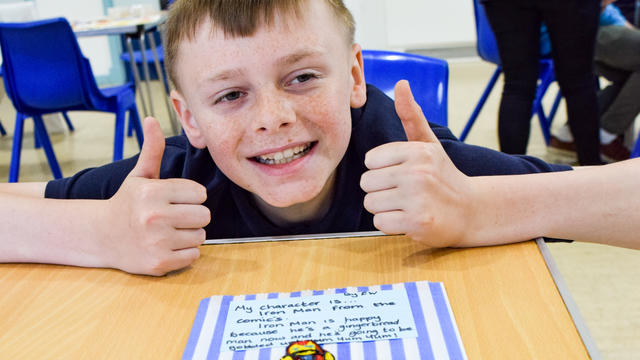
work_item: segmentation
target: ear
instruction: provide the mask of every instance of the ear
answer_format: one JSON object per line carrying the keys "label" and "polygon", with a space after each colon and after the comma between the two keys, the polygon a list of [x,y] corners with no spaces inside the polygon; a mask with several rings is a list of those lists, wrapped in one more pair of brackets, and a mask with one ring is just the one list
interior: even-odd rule
{"label": "ear", "polygon": [[350,58],[352,62],[351,67],[351,74],[352,88],[350,100],[350,106],[353,108],[359,108],[365,105],[366,99],[366,84],[364,76],[362,53],[361,45],[353,44]]}
{"label": "ear", "polygon": [[206,142],[199,125],[198,124],[192,114],[183,96],[177,90],[172,90],[170,96],[174,109],[177,114],[183,129],[191,145],[202,150],[206,147]]}

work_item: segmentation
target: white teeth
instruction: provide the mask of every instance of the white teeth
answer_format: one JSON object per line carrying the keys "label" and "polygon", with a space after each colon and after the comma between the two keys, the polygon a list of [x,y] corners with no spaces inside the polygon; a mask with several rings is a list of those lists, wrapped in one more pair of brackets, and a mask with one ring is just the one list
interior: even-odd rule
{"label": "white teeth", "polygon": [[305,155],[312,147],[312,143],[309,143],[303,146],[298,146],[291,148],[285,149],[284,151],[267,154],[255,157],[254,159],[259,162],[265,164],[285,164],[290,162]]}

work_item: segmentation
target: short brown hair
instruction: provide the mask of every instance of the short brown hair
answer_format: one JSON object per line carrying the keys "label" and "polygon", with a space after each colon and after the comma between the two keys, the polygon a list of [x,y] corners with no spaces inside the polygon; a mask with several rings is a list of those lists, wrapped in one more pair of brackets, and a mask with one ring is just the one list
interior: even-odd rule
{"label": "short brown hair", "polygon": [[[169,78],[174,87],[178,88],[175,70],[175,62],[177,58],[179,46],[182,40],[186,39],[190,40],[194,38],[199,25],[209,18],[215,28],[222,30],[225,35],[233,37],[244,37],[253,35],[261,24],[271,25],[277,13],[299,15],[301,4],[308,0],[177,0],[171,5],[166,25],[165,64]],[[355,23],[352,15],[341,0],[325,0],[333,11],[336,17],[344,26],[348,42],[354,43]]]}

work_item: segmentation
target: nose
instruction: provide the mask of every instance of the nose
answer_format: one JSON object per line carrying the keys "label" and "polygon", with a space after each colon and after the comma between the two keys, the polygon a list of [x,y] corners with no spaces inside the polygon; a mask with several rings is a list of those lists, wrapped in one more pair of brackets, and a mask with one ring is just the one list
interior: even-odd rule
{"label": "nose", "polygon": [[296,121],[296,115],[291,102],[284,93],[282,94],[277,91],[264,92],[256,99],[256,110],[253,121],[253,126],[256,132],[272,132],[289,127]]}

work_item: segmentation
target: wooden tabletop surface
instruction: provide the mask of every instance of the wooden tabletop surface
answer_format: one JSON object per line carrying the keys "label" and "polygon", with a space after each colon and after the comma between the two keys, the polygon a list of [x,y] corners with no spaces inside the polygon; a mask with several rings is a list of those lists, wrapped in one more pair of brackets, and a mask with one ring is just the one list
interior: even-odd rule
{"label": "wooden tabletop surface", "polygon": [[189,268],[161,277],[138,276],[111,269],[93,269],[37,264],[0,264],[0,352],[2,358],[176,359],[183,353],[200,300],[213,295],[233,295],[386,284],[420,280],[440,281],[444,283],[466,352],[470,359],[527,358],[552,359],[588,359],[584,345],[534,242],[473,249],[432,249],[401,236],[212,245],[201,247],[202,256]]}

